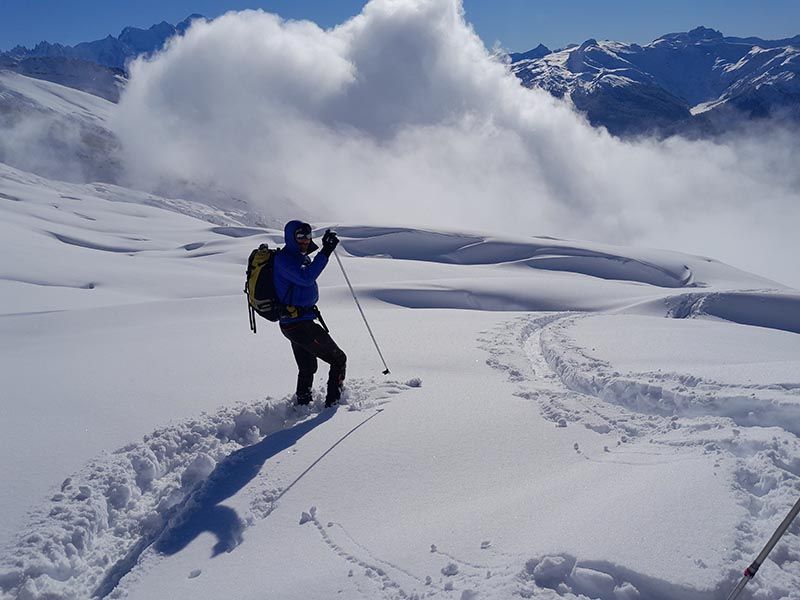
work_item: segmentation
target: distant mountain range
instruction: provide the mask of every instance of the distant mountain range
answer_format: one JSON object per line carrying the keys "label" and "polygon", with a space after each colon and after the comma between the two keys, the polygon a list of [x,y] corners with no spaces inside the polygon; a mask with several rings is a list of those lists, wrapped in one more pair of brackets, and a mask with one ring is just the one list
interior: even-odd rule
{"label": "distant mountain range", "polygon": [[20,46],[0,54],[0,69],[12,70],[25,75],[50,81],[88,92],[116,102],[126,74],[126,65],[131,59],[158,51],[163,47],[167,40],[176,35],[182,35],[195,19],[205,19],[200,15],[194,13],[176,25],[162,22],[147,29],[125,27],[117,38],[110,35],[103,39],[70,46],[42,41],[32,49]]}
{"label": "distant mountain range", "polygon": [[21,59],[34,58],[62,58],[83,60],[114,69],[124,70],[127,61],[142,54],[148,54],[161,49],[167,40],[177,34],[182,35],[195,19],[204,19],[202,15],[194,14],[174,26],[164,21],[145,29],[130,27],[124,28],[118,37],[108,36],[103,39],[90,42],[83,42],[73,46],[67,46],[57,43],[53,44],[45,41],[40,42],[32,49],[18,46],[3,54],[8,57]]}
{"label": "distant mountain range", "polygon": [[686,133],[700,135],[719,133],[744,120],[773,116],[785,116],[800,121],[800,35],[788,39],[768,41],[757,38],[726,37],[712,29],[699,27],[689,32],[665,35],[644,46],[610,41],[588,40],[578,46],[552,51],[541,45],[527,52],[509,55],[511,71],[529,88],[541,88],[555,96],[572,102],[579,111],[584,112],[593,125],[606,127],[612,134],[621,135]]}
{"label": "distant mountain range", "polygon": [[[782,40],[728,37],[712,29],[699,27],[688,32],[667,34],[646,45],[594,40],[553,51],[542,45],[526,52],[508,54],[509,67],[526,87],[542,89],[573,104],[595,126],[602,126],[616,136],[683,134],[693,136],[713,135],[757,118],[780,116],[800,122],[800,35]],[[195,19],[205,19],[195,13],[174,26],[163,22],[146,29],[127,27],[117,36],[70,46],[41,42],[31,49],[19,46],[0,55],[0,68],[76,88],[116,102],[126,79],[126,65],[133,58],[159,51],[170,37],[183,34]]]}

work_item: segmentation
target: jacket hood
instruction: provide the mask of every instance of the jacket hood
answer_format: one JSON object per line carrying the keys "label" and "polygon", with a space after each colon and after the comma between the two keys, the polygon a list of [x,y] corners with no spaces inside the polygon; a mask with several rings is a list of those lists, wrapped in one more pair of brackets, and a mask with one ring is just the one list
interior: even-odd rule
{"label": "jacket hood", "polygon": [[[286,248],[295,253],[300,253],[300,249],[294,237],[295,231],[300,227],[305,225],[311,229],[310,225],[299,220],[294,220],[287,222],[284,228],[285,246]],[[312,239],[308,248],[307,254],[310,254],[319,249],[319,247]]]}

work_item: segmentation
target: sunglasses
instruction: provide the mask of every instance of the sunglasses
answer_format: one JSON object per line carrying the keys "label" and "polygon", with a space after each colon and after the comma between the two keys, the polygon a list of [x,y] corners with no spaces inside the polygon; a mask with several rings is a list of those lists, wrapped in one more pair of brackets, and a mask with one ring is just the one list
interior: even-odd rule
{"label": "sunglasses", "polygon": [[311,240],[313,236],[312,232],[297,231],[294,235],[295,239],[299,241],[300,240]]}

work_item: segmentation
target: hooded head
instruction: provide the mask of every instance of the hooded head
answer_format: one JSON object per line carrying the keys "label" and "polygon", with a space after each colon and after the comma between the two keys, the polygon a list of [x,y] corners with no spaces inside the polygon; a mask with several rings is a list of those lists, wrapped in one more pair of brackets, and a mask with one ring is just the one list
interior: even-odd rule
{"label": "hooded head", "polygon": [[305,252],[302,251],[298,243],[296,236],[298,232],[306,233],[310,234],[312,230],[311,226],[307,223],[297,220],[292,220],[285,225],[284,232],[286,248],[293,252],[303,254],[310,254],[320,248],[311,239],[309,242],[308,247]]}

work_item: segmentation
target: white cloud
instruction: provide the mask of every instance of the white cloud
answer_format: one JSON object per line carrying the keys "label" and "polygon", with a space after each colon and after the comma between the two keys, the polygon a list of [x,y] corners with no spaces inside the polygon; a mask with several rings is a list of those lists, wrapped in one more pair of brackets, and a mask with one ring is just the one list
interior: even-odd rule
{"label": "white cloud", "polygon": [[682,140],[623,142],[592,128],[565,105],[540,92],[525,90],[490,53],[467,23],[457,0],[372,0],[358,16],[332,30],[322,30],[313,23],[287,21],[259,11],[231,12],[209,23],[199,22],[152,60],[135,62],[114,125],[125,147],[129,174],[135,186],[156,188],[187,180],[231,191],[272,216],[288,217],[293,202],[313,221],[408,223],[438,227],[483,229],[657,246],[709,255],[800,286],[800,274],[793,260],[800,252],[796,230],[800,220],[797,138],[777,129],[718,142]]}

